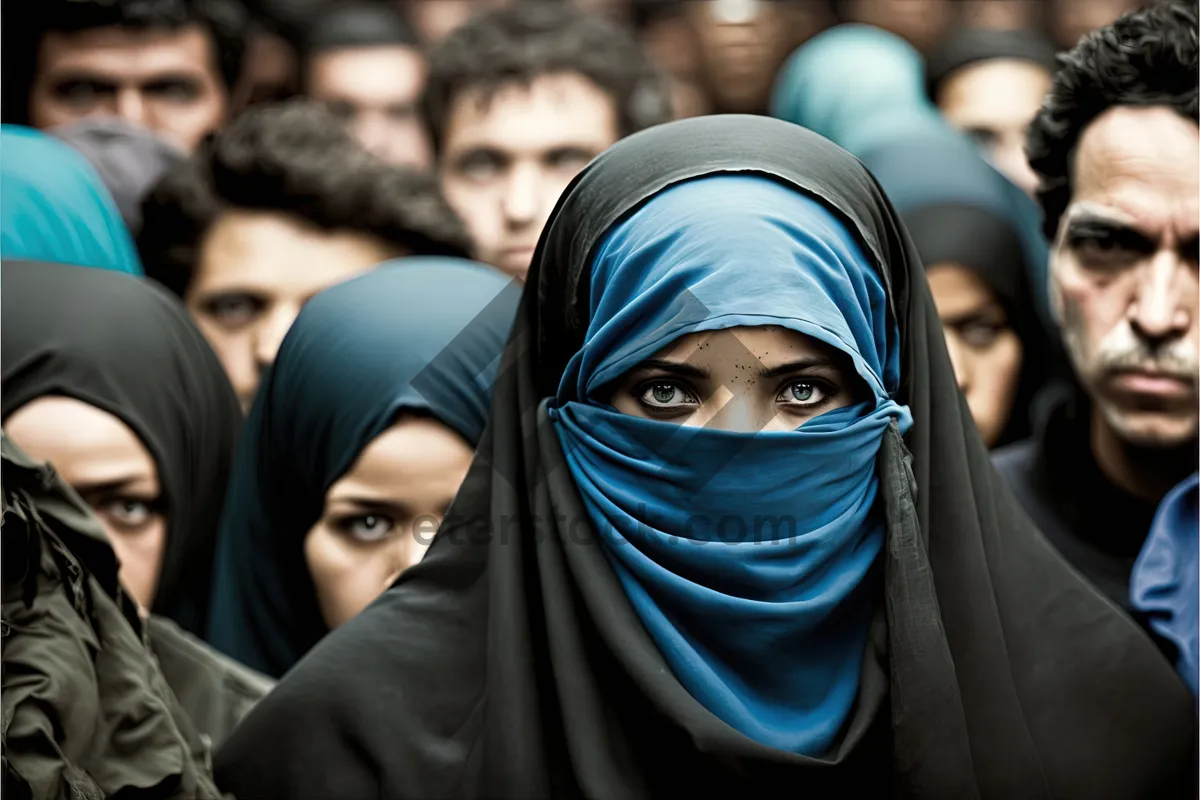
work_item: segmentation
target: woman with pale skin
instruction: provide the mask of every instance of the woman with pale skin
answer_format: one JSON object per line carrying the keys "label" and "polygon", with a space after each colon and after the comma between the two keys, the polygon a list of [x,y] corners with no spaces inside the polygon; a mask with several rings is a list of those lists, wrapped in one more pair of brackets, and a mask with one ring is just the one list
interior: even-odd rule
{"label": "woman with pale skin", "polygon": [[329,631],[349,621],[422,557],[465,476],[486,421],[492,380],[521,289],[491,267],[450,258],[411,258],[386,263],[365,276],[322,292],[305,306],[284,341],[277,360],[252,408],[231,480],[230,496],[221,527],[209,641],[236,659],[270,675],[282,675]]}

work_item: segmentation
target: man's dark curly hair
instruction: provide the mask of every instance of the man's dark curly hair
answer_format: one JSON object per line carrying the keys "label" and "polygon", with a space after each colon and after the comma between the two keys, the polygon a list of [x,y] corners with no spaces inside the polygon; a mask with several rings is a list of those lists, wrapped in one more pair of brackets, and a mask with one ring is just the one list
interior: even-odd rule
{"label": "man's dark curly hair", "polygon": [[616,23],[604,17],[575,9],[570,3],[545,0],[526,0],[478,16],[442,39],[429,54],[429,72],[421,106],[435,149],[440,152],[449,115],[456,99],[467,90],[481,91],[485,97],[508,85],[528,83],[546,74],[574,73],[586,77],[614,98],[622,136],[671,120],[672,111],[669,84],[651,64],[632,35]]}
{"label": "man's dark curly hair", "polygon": [[1030,165],[1041,178],[1037,196],[1043,209],[1045,234],[1053,241],[1072,194],[1071,176],[1073,152],[1087,126],[1113,106],[1166,106],[1198,123],[1198,56],[1197,7],[1194,0],[1162,0],[1143,9],[1126,14],[1108,26],[1081,39],[1073,49],[1058,58],[1061,65],[1043,105],[1027,134],[1026,150]]}
{"label": "man's dark curly hair", "polygon": [[189,159],[162,179],[142,204],[143,223],[137,242],[147,274],[181,297],[186,295],[204,238],[222,212],[231,208],[288,213],[324,230],[363,232],[417,255],[466,256],[471,244],[464,225],[445,201],[433,177],[411,169],[386,164],[364,150],[336,117],[315,105],[295,100],[251,108],[224,130],[208,138]]}
{"label": "man's dark curly hair", "polygon": [[29,114],[30,92],[34,83],[42,40],[49,33],[77,33],[94,29],[116,27],[149,30],[174,30],[190,25],[199,25],[208,31],[212,40],[214,61],[226,90],[231,91],[241,75],[246,47],[246,31],[250,19],[240,0],[32,0],[27,2],[11,3],[3,11],[2,44],[4,49],[3,102],[3,121],[25,125]]}

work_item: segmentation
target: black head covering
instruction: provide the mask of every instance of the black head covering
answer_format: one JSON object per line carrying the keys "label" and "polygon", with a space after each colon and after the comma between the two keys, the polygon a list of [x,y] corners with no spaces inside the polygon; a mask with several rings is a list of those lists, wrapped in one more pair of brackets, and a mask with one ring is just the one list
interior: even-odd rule
{"label": "black head covering", "polygon": [[323,9],[308,20],[301,44],[303,53],[308,57],[323,51],[351,48],[396,45],[415,47],[419,46],[419,41],[414,30],[398,8],[375,2],[369,3],[357,2]]}
{"label": "black head covering", "polygon": [[177,300],[153,283],[119,273],[36,262],[4,262],[2,269],[2,418],[41,396],[58,395],[75,398],[120,418],[141,439],[155,461],[167,507],[168,530],[153,611],[198,634],[203,634],[217,526],[242,413],[218,359]]}
{"label": "black head covering", "polygon": [[930,97],[936,101],[942,84],[958,70],[979,62],[996,59],[1009,59],[1029,62],[1042,67],[1052,75],[1057,71],[1056,48],[1053,42],[1033,31],[968,28],[957,30],[942,40],[927,61],[927,86]]}
{"label": "black head covering", "polygon": [[945,263],[957,264],[976,274],[991,290],[1006,312],[1008,323],[1022,343],[1021,369],[1009,419],[993,448],[1029,437],[1033,429],[1031,416],[1037,413],[1034,396],[1056,376],[1058,345],[1048,335],[1037,314],[1037,302],[1029,282],[1030,273],[1034,271],[1027,262],[1027,251],[1010,221],[988,208],[966,204],[934,204],[900,211],[923,264],[929,266]]}
{"label": "black head covering", "polygon": [[[888,201],[860,162],[819,136],[778,120],[735,116],[698,118],[659,126],[627,138],[596,159],[566,190],[543,233],[495,391],[493,415],[471,473],[428,556],[365,612],[324,640],[243,723],[217,756],[218,782],[241,797],[570,797],[779,796],[784,786],[811,796],[957,798],[1192,797],[1196,735],[1192,698],[1144,633],[1073,573],[1033,527],[994,471],[955,381],[921,263]],[[904,376],[898,400],[910,406],[915,423],[903,442],[893,428],[880,450],[880,482],[887,525],[885,589],[854,715],[837,750],[818,760],[767,748],[727,727],[685,692],[646,632],[593,535],[544,406],[589,325],[590,257],[608,229],[664,187],[690,178],[733,170],[772,175],[828,204],[879,264],[900,329]]]}

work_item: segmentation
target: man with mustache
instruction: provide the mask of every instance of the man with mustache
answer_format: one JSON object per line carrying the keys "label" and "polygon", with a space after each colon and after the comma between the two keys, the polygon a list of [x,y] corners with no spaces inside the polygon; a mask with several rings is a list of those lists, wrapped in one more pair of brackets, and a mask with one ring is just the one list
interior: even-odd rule
{"label": "man with mustache", "polygon": [[1197,247],[1200,224],[1200,131],[1197,124],[1197,10],[1191,0],[1168,0],[1127,15],[1082,40],[1068,55],[1028,135],[1027,152],[1040,181],[1038,193],[1052,247],[1049,290],[1077,381],[1072,395],[1055,406],[1034,439],[998,452],[995,462],[1044,534],[1085,577],[1154,633],[1139,603],[1131,600],[1130,583],[1157,506],[1167,492],[1197,470],[1198,299]]}

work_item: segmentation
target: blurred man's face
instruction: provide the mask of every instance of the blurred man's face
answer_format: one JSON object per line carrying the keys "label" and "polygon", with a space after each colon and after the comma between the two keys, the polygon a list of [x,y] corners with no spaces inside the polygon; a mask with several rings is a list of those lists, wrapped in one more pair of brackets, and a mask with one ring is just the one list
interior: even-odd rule
{"label": "blurred man's face", "polygon": [[219,218],[202,242],[198,263],[184,300],[191,314],[220,359],[244,409],[250,408],[262,375],[273,362],[284,337],[303,305],[320,291],[365,272],[381,262],[404,254],[369,234],[351,231],[329,232],[312,227],[297,218],[277,212],[228,211]]}
{"label": "blurred man's face", "polygon": [[1041,19],[1043,0],[961,0],[959,6],[961,15],[959,23],[962,27],[1001,30],[1033,30],[1037,28]]}
{"label": "blurred man's face", "polygon": [[513,0],[409,0],[401,5],[419,33],[423,42],[429,44],[438,41],[476,15],[491,9],[509,5]]}
{"label": "blurred man's face", "polygon": [[1038,180],[1029,166],[1023,149],[1027,127],[1036,115],[1051,84],[1051,76],[1043,67],[1029,62],[1013,59],[993,59],[969,65],[957,71],[944,81],[939,91],[938,104],[948,121],[971,136],[989,160],[1011,180],[1032,196]]}
{"label": "blurred man's face", "polygon": [[1142,0],[1050,0],[1051,29],[1059,45],[1065,49],[1072,49],[1082,36],[1106,26],[1125,13],[1143,5]]}
{"label": "blurred man's face", "polygon": [[712,113],[712,104],[705,81],[699,44],[688,20],[679,14],[664,14],[647,25],[640,33],[641,45],[652,62],[670,77],[674,116],[678,119],[700,116]]}
{"label": "blurred man's face", "polygon": [[298,63],[295,48],[288,41],[277,35],[265,32],[258,32],[250,35],[247,45],[243,70],[234,93],[234,116],[252,105],[286,100],[297,94]]}
{"label": "blurred man's face", "polygon": [[927,51],[942,37],[953,23],[957,0],[854,0],[851,4],[851,16],[855,21],[873,25],[901,36],[921,51]]}
{"label": "blurred man's face", "polygon": [[685,12],[696,37],[712,97],[720,111],[734,113],[759,113],[766,110],[778,68],[796,47],[823,28],[827,21],[820,11],[822,6],[810,0],[695,0],[684,4]]}
{"label": "blurred man's face", "polygon": [[1200,325],[1198,318],[1197,246],[1200,229],[1200,136],[1196,123],[1165,108],[1115,107],[1086,127],[1074,156],[1072,201],[1061,223],[1052,259],[1052,296],[1073,365],[1106,424],[1120,440],[1137,446],[1171,447],[1195,442],[1197,434]]}
{"label": "blurred man's face", "polygon": [[46,129],[95,116],[116,116],[156,132],[186,150],[192,150],[204,136],[222,126],[228,114],[229,98],[216,63],[215,50],[209,33],[199,26],[189,26],[174,30],[141,30],[117,27],[100,28],[76,33],[47,33],[41,43],[37,73],[31,95],[30,120],[35,127]]}
{"label": "blurred man's face", "polygon": [[455,99],[448,118],[439,163],[440,180],[446,198],[467,225],[475,244],[476,258],[523,279],[543,228],[562,191],[590,160],[617,141],[620,135],[617,110],[611,96],[591,81],[575,73],[539,76],[530,83],[504,86],[489,97],[469,89]]}
{"label": "blurred man's face", "polygon": [[366,148],[390,163],[425,168],[430,167],[432,158],[427,135],[420,117],[418,105],[426,74],[425,60],[416,49],[405,46],[382,46],[336,50],[315,55],[309,66],[307,94],[347,121],[355,135]]}

